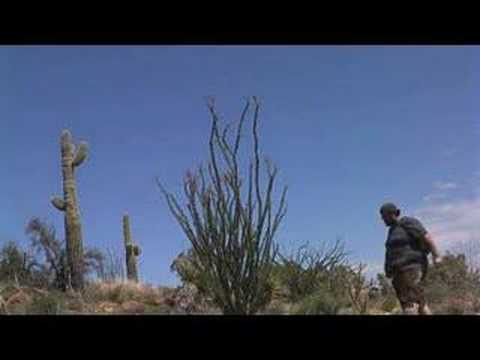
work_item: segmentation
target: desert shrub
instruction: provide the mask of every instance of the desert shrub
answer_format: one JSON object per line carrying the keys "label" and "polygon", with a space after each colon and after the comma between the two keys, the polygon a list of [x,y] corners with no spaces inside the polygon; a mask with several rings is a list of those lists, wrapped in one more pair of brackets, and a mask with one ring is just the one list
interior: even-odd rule
{"label": "desert shrub", "polygon": [[283,315],[288,314],[290,306],[290,304],[281,302],[279,301],[272,301],[265,309],[262,313],[262,314],[271,315]]}
{"label": "desert shrub", "polygon": [[44,295],[34,297],[32,301],[26,308],[27,314],[59,314],[64,313],[67,308],[65,299],[63,293],[53,290]]}
{"label": "desert shrub", "polygon": [[443,301],[444,302],[438,303],[436,304],[434,308],[436,314],[453,315],[462,315],[466,313],[466,311],[465,304],[459,299],[452,298],[448,298]]}
{"label": "desert shrub", "polygon": [[391,313],[395,308],[399,306],[399,303],[397,299],[395,291],[389,279],[383,273],[379,273],[377,276],[377,283],[379,288],[380,294],[380,298],[379,300],[380,304],[380,308],[382,311]]}
{"label": "desert shrub", "polygon": [[373,282],[368,282],[364,272],[366,265],[360,264],[357,266],[350,266],[345,273],[343,278],[345,283],[349,301],[352,308],[356,314],[367,314],[369,311],[371,303],[371,290],[373,286]]}
{"label": "desert shrub", "polygon": [[313,315],[334,315],[339,314],[340,310],[349,306],[349,302],[343,291],[333,288],[327,284],[317,286],[315,291],[297,303],[295,311],[296,314]]}
{"label": "desert shrub", "polygon": [[377,274],[377,282],[381,296],[395,295],[395,291],[390,280],[391,279],[388,279],[384,273],[381,273]]}
{"label": "desert shrub", "polygon": [[343,279],[340,279],[340,267],[346,263],[346,253],[344,249],[344,245],[338,240],[332,247],[328,248],[324,242],[319,248],[310,247],[308,243],[300,247],[295,251],[289,254],[278,253],[278,258],[272,272],[273,282],[284,288],[288,301],[293,302],[297,302],[308,297],[317,291],[319,286],[323,286],[327,283],[333,283],[328,286],[337,287],[343,287],[342,283]]}
{"label": "desert shrub", "polygon": [[389,294],[383,298],[381,302],[380,309],[385,312],[391,313],[395,308],[399,306],[399,303],[395,295],[393,294]]}
{"label": "desert shrub", "polygon": [[365,266],[361,264],[357,266],[348,263],[345,248],[342,242],[338,241],[331,247],[324,243],[318,248],[311,247],[307,244],[302,246],[295,251],[287,255],[280,253],[272,274],[272,282],[276,288],[281,288],[285,301],[296,304],[297,312],[302,313],[337,314],[342,309],[350,309],[350,313],[363,314],[368,313],[371,304],[370,297],[373,282],[368,282],[364,272]]}
{"label": "desert shrub", "polygon": [[[274,236],[286,212],[285,198],[287,189],[284,187],[277,210],[273,208],[273,194],[277,171],[270,161],[260,162],[260,154],[257,128],[260,102],[253,96],[254,115],[252,127],[253,147],[252,158],[245,174],[241,174],[241,160],[238,154],[243,125],[252,103],[249,99],[245,106],[237,126],[233,141],[229,137],[229,126],[222,127],[213,100],[209,101],[208,108],[212,118],[212,123],[209,142],[209,161],[205,170],[201,165],[196,172],[187,172],[184,181],[185,206],[181,206],[174,195],[170,193],[158,182],[170,210],[181,227],[191,244],[193,255],[190,262],[197,271],[197,275],[193,277],[194,285],[208,293],[218,307],[226,314],[254,314],[265,308],[271,300],[272,288],[270,281],[270,276],[276,252]],[[265,186],[261,187],[262,180],[266,180]]]}
{"label": "desert shrub", "polygon": [[[64,290],[70,287],[70,277],[65,242],[57,239],[55,230],[53,226],[49,226],[38,218],[33,218],[28,224],[26,230],[27,234],[30,235],[30,250],[33,255],[30,260],[32,268],[35,268],[36,278],[39,279],[43,286],[55,289]],[[93,248],[87,248],[83,257],[83,270],[86,275],[97,272],[101,270],[104,257],[100,250]]]}
{"label": "desert shrub", "polygon": [[7,283],[13,283],[17,285],[36,286],[43,287],[48,282],[42,267],[35,258],[32,253],[32,249],[26,251],[19,245],[13,242],[7,242],[0,250],[0,281]]}
{"label": "desert shrub", "polygon": [[27,255],[18,245],[13,242],[7,242],[0,250],[0,279],[5,282],[12,281],[20,281],[22,282],[27,279],[29,275],[29,271],[27,261]]}
{"label": "desert shrub", "polygon": [[96,302],[106,302],[121,303],[126,301],[137,300],[139,296],[138,297],[137,291],[133,287],[128,285],[126,286],[122,283],[98,283],[89,285],[85,288],[83,292],[83,296],[85,300],[91,303]]}
{"label": "desert shrub", "polygon": [[469,267],[466,263],[466,257],[462,254],[455,255],[447,252],[447,254],[443,257],[443,261],[439,265],[429,267],[429,271],[425,281],[426,287],[436,283],[442,284],[453,290],[461,292],[464,291],[476,290],[480,288],[480,272],[476,269],[469,268]]}
{"label": "desert shrub", "polygon": [[207,296],[209,293],[209,289],[214,285],[209,283],[210,279],[203,267],[201,263],[195,257],[195,252],[191,249],[187,251],[180,253],[174,260],[171,265],[170,270],[175,273],[180,279],[183,284],[191,284],[195,286],[198,290],[200,294]]}
{"label": "desert shrub", "polygon": [[109,248],[104,252],[103,261],[99,261],[99,268],[97,272],[98,279],[104,282],[121,282],[126,280],[124,261],[124,257],[120,256],[118,252],[113,249]]}
{"label": "desert shrub", "polygon": [[145,310],[144,313],[147,314],[172,314],[175,312],[167,305],[163,304],[157,305],[152,305],[148,304],[145,306]]}
{"label": "desert shrub", "polygon": [[86,286],[82,294],[84,300],[89,303],[108,302],[117,303],[119,304],[128,301],[137,301],[146,304],[156,305],[156,304],[161,296],[160,290],[145,284],[141,284],[129,281],[123,282],[99,282],[90,284]]}
{"label": "desert shrub", "polygon": [[136,299],[136,295],[135,291],[130,288],[122,286],[123,285],[119,284],[118,285],[114,287],[108,291],[104,293],[105,297],[104,300],[113,302],[120,303],[127,301],[135,300]]}
{"label": "desert shrub", "polygon": [[453,313],[472,312],[476,309],[477,300],[480,295],[480,275],[477,269],[473,269],[467,265],[465,256],[462,254],[455,255],[447,252],[440,264],[430,267],[428,274],[425,280],[425,290],[427,298],[436,312],[449,312]]}

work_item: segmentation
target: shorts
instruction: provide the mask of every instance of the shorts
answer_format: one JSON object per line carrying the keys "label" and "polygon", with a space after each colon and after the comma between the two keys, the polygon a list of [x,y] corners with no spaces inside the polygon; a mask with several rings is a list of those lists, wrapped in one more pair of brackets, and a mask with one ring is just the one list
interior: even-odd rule
{"label": "shorts", "polygon": [[426,306],[426,301],[422,281],[422,271],[418,269],[411,269],[409,270],[401,271],[393,275],[392,284],[403,311],[405,314],[422,313]]}

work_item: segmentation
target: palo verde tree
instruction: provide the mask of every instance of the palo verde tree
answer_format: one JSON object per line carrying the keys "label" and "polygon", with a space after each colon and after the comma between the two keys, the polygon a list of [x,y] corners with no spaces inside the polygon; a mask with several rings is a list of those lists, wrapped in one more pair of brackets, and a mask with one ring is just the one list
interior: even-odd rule
{"label": "palo verde tree", "polygon": [[[183,185],[186,204],[183,208],[175,196],[166,190],[157,179],[158,184],[172,213],[192,245],[192,260],[202,284],[208,295],[225,314],[253,314],[263,309],[270,301],[272,289],[270,277],[278,247],[274,242],[274,237],[286,211],[285,202],[287,187],[284,187],[276,211],[274,209],[272,196],[278,171],[269,160],[260,161],[258,126],[260,103],[256,97],[248,98],[242,112],[233,139],[229,135],[230,125],[222,126],[215,108],[214,99],[208,99],[207,106],[212,119],[209,143],[209,158],[206,168],[201,164],[196,172],[187,172]],[[253,105],[252,133],[253,137],[253,155],[249,160],[247,174],[242,176],[239,152],[242,129],[249,111]],[[265,179],[264,188],[261,179]]]}

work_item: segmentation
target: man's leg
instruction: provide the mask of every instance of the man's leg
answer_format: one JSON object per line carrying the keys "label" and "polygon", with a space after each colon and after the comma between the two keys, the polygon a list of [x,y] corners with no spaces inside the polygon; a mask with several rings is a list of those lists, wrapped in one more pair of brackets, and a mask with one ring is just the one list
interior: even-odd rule
{"label": "man's leg", "polygon": [[423,272],[418,272],[412,271],[410,284],[413,294],[413,296],[416,300],[419,306],[418,309],[418,314],[423,315],[431,315],[432,313],[426,301],[424,290],[423,276]]}
{"label": "man's leg", "polygon": [[403,314],[411,313],[411,309],[414,305],[409,301],[408,290],[405,284],[404,273],[400,272],[395,274],[392,280],[392,285],[395,291],[398,300],[399,300]]}
{"label": "man's leg", "polygon": [[429,311],[428,306],[426,306],[423,290],[420,284],[421,276],[421,272],[417,270],[413,269],[400,272],[394,276],[392,283],[402,308],[404,314],[423,314],[427,311]]}

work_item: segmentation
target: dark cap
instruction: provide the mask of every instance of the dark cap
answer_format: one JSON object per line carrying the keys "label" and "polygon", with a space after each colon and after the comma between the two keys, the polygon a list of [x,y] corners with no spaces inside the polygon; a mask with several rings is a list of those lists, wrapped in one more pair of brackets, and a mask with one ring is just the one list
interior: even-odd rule
{"label": "dark cap", "polygon": [[398,208],[395,204],[391,203],[386,203],[381,206],[380,211],[382,213],[394,213],[400,210]]}

